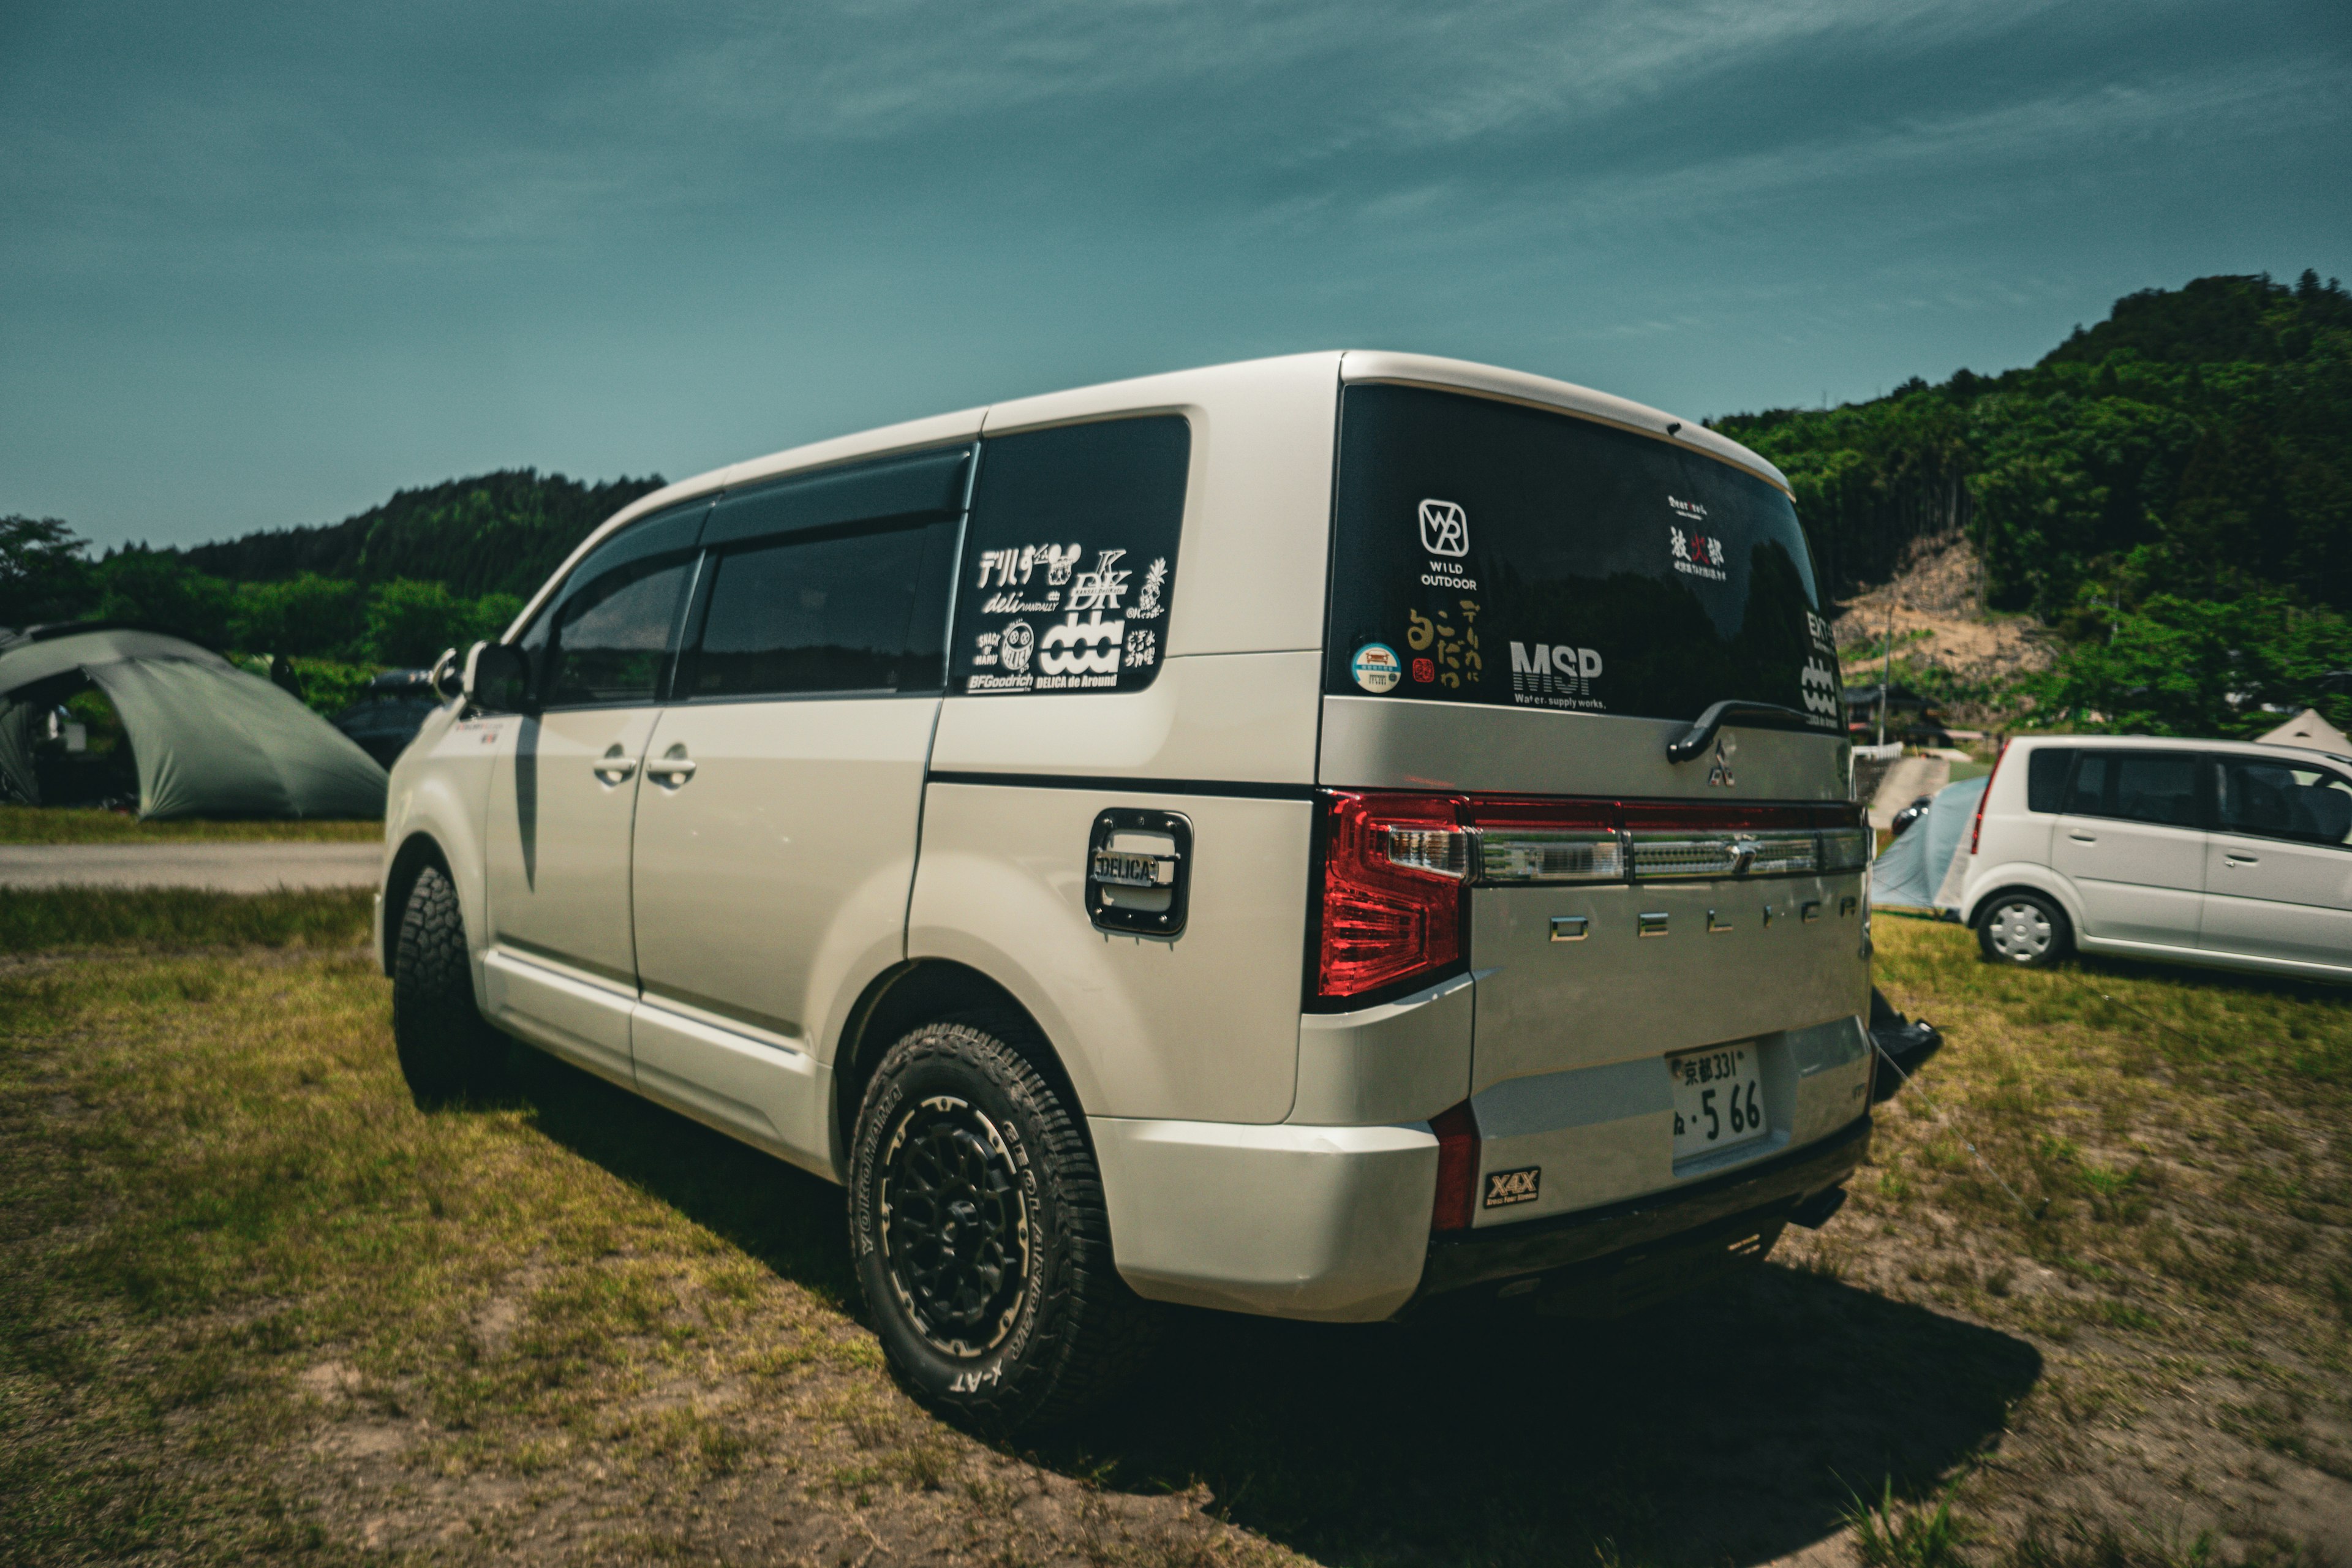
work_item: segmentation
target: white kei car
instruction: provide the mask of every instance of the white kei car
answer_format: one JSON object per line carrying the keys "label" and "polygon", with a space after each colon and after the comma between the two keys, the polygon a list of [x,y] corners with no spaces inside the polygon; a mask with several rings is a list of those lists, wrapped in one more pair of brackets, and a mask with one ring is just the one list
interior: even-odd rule
{"label": "white kei car", "polygon": [[2168,960],[2329,981],[2352,981],[2352,758],[2273,744],[2116,736],[2052,736],[2017,739],[2005,749],[1982,798],[1971,834],[1960,907],[1990,960],[2027,966],[2047,965],[2072,951]]}

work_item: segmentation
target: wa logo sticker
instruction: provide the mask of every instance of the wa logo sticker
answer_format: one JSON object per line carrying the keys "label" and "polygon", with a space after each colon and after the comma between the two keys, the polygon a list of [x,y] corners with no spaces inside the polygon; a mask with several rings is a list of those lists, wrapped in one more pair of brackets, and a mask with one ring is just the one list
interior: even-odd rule
{"label": "wa logo sticker", "polygon": [[1490,1173],[1486,1175],[1483,1207],[1493,1208],[1536,1201],[1539,1194],[1540,1166]]}
{"label": "wa logo sticker", "polygon": [[1418,511],[1420,538],[1423,550],[1432,555],[1459,560],[1467,554],[1466,516],[1462,506],[1447,500],[1431,499],[1420,500]]}

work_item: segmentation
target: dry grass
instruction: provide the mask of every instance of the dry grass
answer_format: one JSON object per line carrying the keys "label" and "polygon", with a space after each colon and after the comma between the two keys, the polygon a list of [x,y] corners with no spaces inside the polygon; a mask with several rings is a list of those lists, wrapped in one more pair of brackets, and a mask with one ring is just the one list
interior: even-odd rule
{"label": "dry grass", "polygon": [[204,946],[347,948],[365,942],[371,927],[373,892],[367,889],[289,890],[247,896],[202,890],[70,887],[43,889],[9,889],[0,892],[0,953],[55,952],[90,948],[177,949]]}
{"label": "dry grass", "polygon": [[145,821],[122,813],[87,808],[0,805],[0,844],[102,844],[155,842],[382,842],[384,828],[381,820],[202,820]]}
{"label": "dry grass", "polygon": [[1932,1017],[1952,1042],[1911,1089],[1883,1109],[1874,1161],[1836,1225],[1786,1246],[1784,1261],[2025,1339],[2043,1356],[2043,1372],[1958,1494],[1985,1546],[2004,1543],[2022,1563],[2189,1561],[2204,1537],[2210,1560],[2275,1553],[2314,1542],[2342,1556],[2352,1545],[2352,999],[2335,992],[2200,972],[2084,961],[2039,973],[1983,965],[1969,932],[1949,925],[1881,917],[1878,980],[1899,1007]]}
{"label": "dry grass", "polygon": [[[2345,1237],[2352,1026],[2339,999],[2229,981],[2109,969],[2029,976],[1979,967],[1951,928],[1882,920],[1882,976],[1899,1005],[1937,1018],[1954,1041],[1921,1085],[1886,1108],[1878,1157],[1843,1215],[1726,1294],[1600,1328],[1477,1311],[1352,1330],[1189,1317],[1159,1372],[1102,1419],[1022,1451],[987,1447],[929,1419],[896,1391],[856,1313],[835,1191],[571,1069],[529,1055],[511,1101],[420,1113],[392,1067],[383,982],[360,954],[310,950],[15,959],[0,972],[0,1556],[15,1562],[303,1562],[1222,1563],[1753,1563],[1839,1540],[1881,1562],[2047,1568],[2308,1561],[2352,1521],[2346,1369],[2352,1280]],[[1986,1177],[1958,1139],[1974,1142],[2023,1205]],[[1878,1543],[1851,1531],[1864,1498]]]}

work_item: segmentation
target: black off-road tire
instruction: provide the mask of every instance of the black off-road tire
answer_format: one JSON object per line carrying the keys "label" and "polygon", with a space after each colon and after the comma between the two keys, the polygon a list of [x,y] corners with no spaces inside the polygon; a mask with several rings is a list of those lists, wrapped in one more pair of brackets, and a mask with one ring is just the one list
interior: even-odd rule
{"label": "black off-road tire", "polygon": [[2059,962],[2073,951],[2074,942],[2070,921],[2053,899],[2038,892],[2014,888],[1993,895],[1979,910],[1976,923],[1981,953],[1987,961],[2011,967],[2046,968]]}
{"label": "black off-road tire", "polygon": [[418,874],[400,915],[395,942],[393,994],[394,1033],[398,1061],[413,1095],[420,1105],[491,1094],[504,1085],[509,1042],[480,1016],[475,996],[463,919],[455,888],[443,869],[430,865]]}
{"label": "black off-road tire", "polygon": [[860,1284],[891,1366],[916,1398],[960,1423],[994,1435],[1057,1425],[1085,1414],[1131,1379],[1156,1348],[1161,1314],[1133,1294],[1115,1270],[1099,1170],[1072,1110],[1029,1058],[1007,1041],[1021,1037],[1003,1020],[936,1022],[912,1031],[888,1049],[866,1089],[854,1134],[850,1173],[849,1237]]}

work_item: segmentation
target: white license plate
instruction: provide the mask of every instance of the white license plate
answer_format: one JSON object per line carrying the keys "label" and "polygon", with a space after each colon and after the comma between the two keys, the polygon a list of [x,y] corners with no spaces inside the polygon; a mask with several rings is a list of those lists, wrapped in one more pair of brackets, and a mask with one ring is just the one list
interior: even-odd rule
{"label": "white license plate", "polygon": [[1759,1138],[1767,1131],[1757,1054],[1753,1045],[1740,1044],[1667,1058],[1674,1090],[1673,1155],[1676,1161]]}

